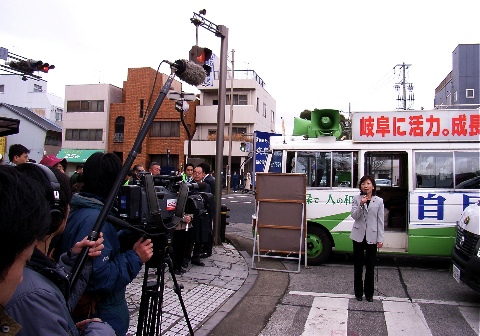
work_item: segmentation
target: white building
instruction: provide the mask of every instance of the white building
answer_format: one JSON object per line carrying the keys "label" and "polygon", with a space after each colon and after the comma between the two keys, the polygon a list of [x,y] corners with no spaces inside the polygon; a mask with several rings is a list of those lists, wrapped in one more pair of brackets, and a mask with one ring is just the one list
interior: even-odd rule
{"label": "white building", "polygon": [[40,116],[56,123],[60,126],[63,117],[64,105],[63,99],[53,94],[47,92],[47,81],[40,79],[36,79],[28,78],[24,81],[20,75],[4,74],[0,76],[0,103],[27,108],[33,111]]}
{"label": "white building", "polygon": [[[84,85],[66,85],[65,90],[65,111],[63,119],[62,144],[62,150],[58,153],[57,157],[62,158],[66,158],[68,162],[77,163],[84,163],[91,154],[98,151],[104,152],[108,151],[108,140],[110,104],[115,103],[120,103],[122,100],[122,89],[110,84],[86,84]],[[74,164],[68,166],[68,174],[76,169]]]}
{"label": "white building", "polygon": [[44,154],[56,154],[60,150],[62,129],[58,125],[51,121],[38,115],[31,110],[26,108],[0,103],[0,118],[6,118],[19,120],[19,133],[9,135],[0,138],[0,154],[4,155],[6,163],[8,160],[8,151],[10,146],[14,144],[21,144],[30,150],[29,158],[39,162],[42,158]]}
{"label": "white building", "polygon": [[[254,70],[235,70],[233,82],[232,147],[231,155],[232,159],[231,173],[251,170],[242,165],[250,153],[239,150],[241,142],[253,142],[253,131],[270,132],[275,132],[275,120],[276,102],[266,90],[265,83]],[[219,85],[218,72],[213,71],[214,78],[209,79],[210,86],[199,86],[200,94],[200,104],[196,109],[196,131],[192,140],[192,156],[205,158],[212,163],[213,170],[216,151],[216,140]],[[225,125],[223,127],[225,139],[224,146],[224,167],[226,166],[229,153],[229,132],[231,109],[230,102],[232,83],[230,70],[226,83]]]}

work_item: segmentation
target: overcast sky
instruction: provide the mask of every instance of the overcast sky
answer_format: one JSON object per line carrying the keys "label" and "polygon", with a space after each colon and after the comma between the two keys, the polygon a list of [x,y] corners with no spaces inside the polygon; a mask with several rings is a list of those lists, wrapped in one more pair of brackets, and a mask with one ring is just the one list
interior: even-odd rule
{"label": "overcast sky", "polygon": [[[480,0],[434,1],[411,0],[401,1],[360,1],[356,0],[332,1],[213,1],[152,1],[88,0],[78,1],[56,0],[0,0],[0,46],[18,55],[54,64],[57,68],[42,76],[48,83],[48,91],[63,98],[65,85],[107,83],[122,87],[127,75],[127,68],[150,67],[156,69],[161,61],[188,58],[188,52],[195,43],[195,27],[190,21],[193,13],[206,8],[205,18],[218,25],[224,25],[229,29],[228,50],[235,49],[235,70],[247,69],[254,70],[265,81],[267,90],[276,100],[277,131],[281,132],[281,117],[285,118],[287,132],[292,128],[294,116],[306,109],[331,108],[347,111],[368,111],[393,110],[397,108],[397,93],[393,86],[401,80],[396,64],[410,64],[407,81],[413,84],[415,100],[414,109],[433,109],[434,90],[452,69],[452,52],[458,44],[480,43]],[[220,56],[220,39],[204,28],[199,28],[199,45],[210,48]],[[183,89],[188,92],[199,92],[186,84]],[[161,66],[160,72],[169,73],[169,66]]]}

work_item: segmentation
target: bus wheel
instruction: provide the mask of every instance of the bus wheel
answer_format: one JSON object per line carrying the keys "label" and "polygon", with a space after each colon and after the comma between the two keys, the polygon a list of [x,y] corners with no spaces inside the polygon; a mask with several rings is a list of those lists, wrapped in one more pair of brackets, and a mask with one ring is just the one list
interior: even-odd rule
{"label": "bus wheel", "polygon": [[314,266],[319,265],[327,261],[330,256],[332,249],[332,245],[330,240],[325,231],[318,227],[313,225],[308,225],[307,242],[307,248],[308,264]]}

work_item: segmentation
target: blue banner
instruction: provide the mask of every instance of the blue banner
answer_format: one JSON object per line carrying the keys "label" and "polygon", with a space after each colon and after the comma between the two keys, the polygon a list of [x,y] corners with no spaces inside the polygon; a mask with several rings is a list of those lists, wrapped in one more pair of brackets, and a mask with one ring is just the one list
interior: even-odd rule
{"label": "blue banner", "polygon": [[281,134],[274,133],[268,132],[255,131],[255,138],[254,136],[255,141],[253,150],[254,170],[252,176],[252,181],[254,187],[255,185],[255,176],[256,172],[263,172],[265,169],[271,136],[280,136]]}

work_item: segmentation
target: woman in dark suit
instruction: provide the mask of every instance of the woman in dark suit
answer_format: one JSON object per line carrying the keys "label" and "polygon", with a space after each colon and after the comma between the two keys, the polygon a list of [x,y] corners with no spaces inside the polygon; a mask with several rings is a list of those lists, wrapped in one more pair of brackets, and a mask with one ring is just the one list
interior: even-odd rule
{"label": "woman in dark suit", "polygon": [[[372,176],[366,175],[361,178],[359,182],[359,187],[361,194],[354,197],[352,204],[351,217],[355,220],[352,229],[350,237],[353,242],[354,264],[354,288],[356,299],[361,302],[364,292],[367,301],[372,302],[374,290],[374,271],[377,247],[379,248],[383,247],[384,233],[384,206],[383,201],[380,197],[375,196],[376,188],[375,180]],[[366,267],[365,279],[363,282],[363,269],[364,263]]]}

